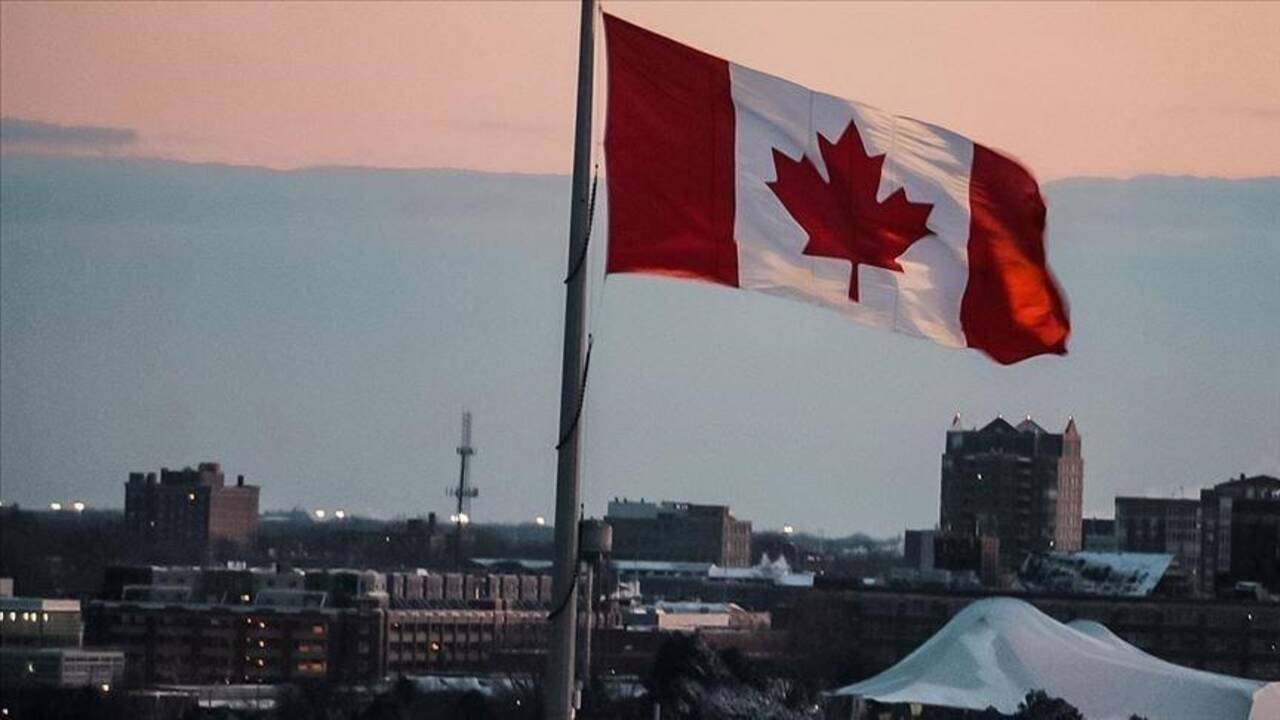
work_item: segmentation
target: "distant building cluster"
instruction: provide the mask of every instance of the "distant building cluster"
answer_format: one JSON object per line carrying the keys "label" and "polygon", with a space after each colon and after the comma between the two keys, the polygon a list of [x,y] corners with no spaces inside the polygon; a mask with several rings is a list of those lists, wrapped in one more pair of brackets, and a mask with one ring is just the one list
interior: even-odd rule
{"label": "distant building cluster", "polygon": [[1098,528],[1085,549],[1131,553],[1157,553],[1171,556],[1167,585],[1180,593],[1207,596],[1241,593],[1280,595],[1280,479],[1266,475],[1242,476],[1201,490],[1198,498],[1164,498],[1116,496],[1114,519],[1091,519],[1090,526]]}
{"label": "distant building cluster", "polygon": [[177,683],[270,683],[317,679],[346,683],[368,683],[391,674],[486,668],[497,653],[540,647],[544,640],[546,611],[550,604],[550,577],[543,575],[488,575],[418,571],[384,573],[372,570],[223,567],[169,567],[119,566],[109,569],[102,598],[87,603],[85,636],[95,645],[121,648],[128,659],[128,680],[134,684]]}
{"label": "distant building cluster", "polygon": [[[1280,677],[1280,478],[1243,476],[1201,491],[1199,499],[1116,497],[1114,519],[1082,518],[1083,464],[1080,430],[1071,418],[1060,433],[1049,432],[1029,417],[1014,425],[999,417],[980,428],[965,428],[957,417],[948,430],[941,459],[939,523],[935,528],[905,531],[901,559],[879,550],[880,569],[865,577],[824,576],[831,563],[871,561],[865,555],[807,542],[802,553],[792,527],[752,551],[752,522],[735,517],[729,506],[615,498],[604,519],[582,524],[580,652],[599,673],[646,673],[665,633],[697,633],[715,648],[735,648],[766,668],[788,668],[797,649],[839,643],[859,649],[867,672],[897,662],[973,600],[997,594],[1017,594],[1059,620],[1095,619],[1144,651],[1183,665],[1249,677]],[[0,596],[0,655],[6,682],[50,686],[267,685],[314,680],[364,686],[398,675],[538,672],[545,652],[548,614],[555,606],[547,559],[453,557],[433,516],[383,523],[340,518],[320,521],[304,511],[258,516],[259,489],[239,478],[229,485],[218,463],[201,463],[192,469],[129,474],[124,522],[134,563],[107,567],[99,596],[86,602]],[[488,545],[492,548],[524,547],[519,540]],[[245,564],[253,549],[262,568]]]}

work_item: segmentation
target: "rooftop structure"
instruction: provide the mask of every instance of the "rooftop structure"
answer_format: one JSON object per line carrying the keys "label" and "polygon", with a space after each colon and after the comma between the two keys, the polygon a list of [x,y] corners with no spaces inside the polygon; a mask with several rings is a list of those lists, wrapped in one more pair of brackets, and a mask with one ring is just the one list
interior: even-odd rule
{"label": "rooftop structure", "polygon": [[1134,597],[1144,597],[1152,594],[1165,576],[1173,559],[1171,554],[1155,553],[1050,552],[1029,554],[1019,570],[1015,584],[1016,588],[1033,592]]}

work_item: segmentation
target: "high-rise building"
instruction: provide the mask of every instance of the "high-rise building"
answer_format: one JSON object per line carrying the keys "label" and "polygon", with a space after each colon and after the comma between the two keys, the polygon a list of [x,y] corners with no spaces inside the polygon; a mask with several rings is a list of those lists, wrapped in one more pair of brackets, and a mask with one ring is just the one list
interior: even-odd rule
{"label": "high-rise building", "polygon": [[1116,545],[1119,551],[1126,552],[1170,554],[1174,556],[1174,574],[1184,576],[1194,587],[1198,571],[1200,550],[1200,501],[1195,499],[1131,497],[1117,496],[1115,502]]}
{"label": "high-rise building", "polygon": [[1239,583],[1255,583],[1272,593],[1280,594],[1280,478],[1264,475],[1248,477],[1242,474],[1238,478],[1201,491],[1200,509],[1201,521],[1200,575],[1201,591],[1210,594],[1233,589]]}
{"label": "high-rise building", "polygon": [[613,528],[613,557],[622,560],[661,560],[714,563],[722,567],[744,567],[751,564],[751,522],[736,519],[728,507],[677,502],[654,503],[623,500],[610,501],[605,521]]}
{"label": "high-rise building", "polygon": [[958,414],[946,436],[946,450],[942,456],[940,525],[942,530],[977,535],[995,535],[999,540],[1001,563],[1007,569],[1016,566],[1027,552],[1049,550],[1076,551],[1082,548],[1082,474],[1081,439],[1073,418],[1069,420],[1063,433],[1050,433],[1028,417],[1015,427],[999,417],[980,429],[965,429]]}
{"label": "high-rise building", "polygon": [[245,484],[243,475],[238,476],[235,486],[227,486],[219,463],[208,462],[176,471],[162,468],[158,483],[155,473],[130,473],[126,487],[125,522],[131,545],[136,552],[151,559],[177,561],[200,561],[234,556],[250,549],[257,531],[259,496],[259,487]]}

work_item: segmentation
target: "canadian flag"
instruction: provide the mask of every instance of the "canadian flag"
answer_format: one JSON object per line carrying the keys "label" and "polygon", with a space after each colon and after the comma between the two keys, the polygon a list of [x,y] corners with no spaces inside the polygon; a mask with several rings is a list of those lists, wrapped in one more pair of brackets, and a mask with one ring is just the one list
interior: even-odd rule
{"label": "canadian flag", "polygon": [[1005,365],[1044,353],[1065,354],[1069,323],[1066,303],[1047,265],[1044,249],[1045,208],[1035,179],[1015,161],[946,129],[804,88],[791,82],[722,60],[606,14],[608,93],[605,143],[609,205],[608,273],[642,272],[696,279],[793,298],[832,308],[861,323],[931,339],[947,346],[978,348]]}

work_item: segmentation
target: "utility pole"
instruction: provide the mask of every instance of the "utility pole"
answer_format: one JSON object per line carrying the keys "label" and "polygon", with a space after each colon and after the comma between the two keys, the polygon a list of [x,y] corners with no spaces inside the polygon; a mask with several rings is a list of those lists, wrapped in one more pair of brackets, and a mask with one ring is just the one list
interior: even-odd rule
{"label": "utility pole", "polygon": [[545,686],[545,717],[549,720],[572,720],[574,713],[574,677],[578,587],[577,578],[580,489],[579,464],[580,412],[584,361],[583,330],[586,298],[585,273],[589,212],[595,0],[581,0],[577,98],[566,286],[556,496],[552,602]]}
{"label": "utility pole", "polygon": [[462,417],[462,425],[461,442],[457,449],[460,460],[460,473],[457,487],[447,490],[448,494],[456,498],[456,511],[450,518],[455,525],[454,538],[454,569],[461,569],[462,563],[463,532],[465,526],[470,522],[471,500],[479,495],[478,489],[472,486],[470,479],[470,459],[476,452],[471,443],[471,434],[472,424],[470,411],[464,411]]}

